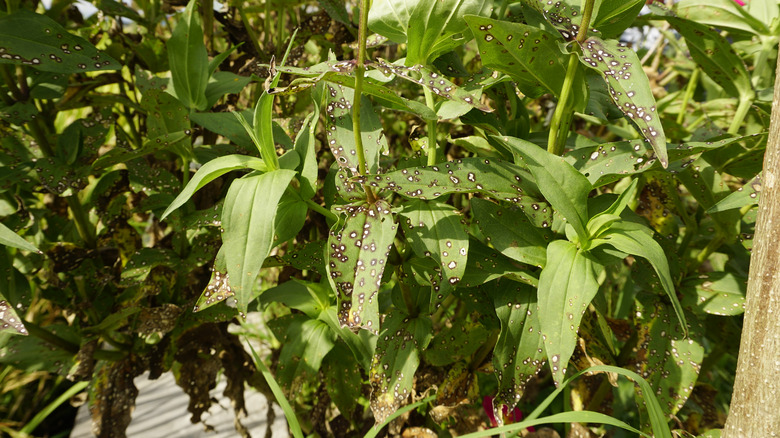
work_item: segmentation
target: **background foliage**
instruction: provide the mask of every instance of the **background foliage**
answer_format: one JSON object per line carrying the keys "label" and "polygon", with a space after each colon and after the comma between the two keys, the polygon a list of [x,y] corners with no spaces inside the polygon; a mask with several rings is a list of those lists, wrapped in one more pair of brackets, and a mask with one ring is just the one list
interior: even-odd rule
{"label": "background foliage", "polygon": [[[640,16],[645,1],[570,1],[374,0],[372,5],[331,1],[199,2],[95,1],[96,14],[86,16],[69,0],[44,6],[35,1],[0,0],[0,267],[0,430],[12,436],[63,436],[73,418],[64,401],[86,388],[97,436],[123,436],[137,392],[132,379],[146,372],[152,380],[169,371],[191,398],[190,413],[196,422],[212,403],[207,394],[222,374],[239,416],[245,390],[259,390],[282,403],[294,436],[482,436],[542,425],[571,436],[672,436],[715,436],[724,423],[732,387],[772,94],[780,10],[777,1],[683,0],[668,8],[655,2]],[[245,328],[264,347],[259,356],[230,329],[250,318],[268,329]],[[477,432],[507,422],[505,429]]]}

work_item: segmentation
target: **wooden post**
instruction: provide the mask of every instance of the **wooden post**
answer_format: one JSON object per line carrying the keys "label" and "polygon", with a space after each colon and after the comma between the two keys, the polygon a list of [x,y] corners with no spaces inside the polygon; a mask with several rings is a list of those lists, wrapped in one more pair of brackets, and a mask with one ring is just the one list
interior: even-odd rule
{"label": "wooden post", "polygon": [[[769,135],[763,164],[762,187],[750,266],[745,313],[734,388],[730,409],[722,437],[727,438],[757,438],[780,437],[780,74],[777,74],[775,83]],[[778,72],[780,72],[780,57],[778,57]]]}

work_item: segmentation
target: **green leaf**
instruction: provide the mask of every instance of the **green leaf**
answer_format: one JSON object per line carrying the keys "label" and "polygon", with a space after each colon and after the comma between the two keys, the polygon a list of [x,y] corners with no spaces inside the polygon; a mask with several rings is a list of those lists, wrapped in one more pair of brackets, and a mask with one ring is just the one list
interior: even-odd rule
{"label": "green leaf", "polygon": [[743,99],[752,99],[755,95],[748,72],[742,59],[736,52],[729,41],[717,31],[705,25],[693,21],[671,16],[664,17],[685,39],[691,56],[707,75],[720,86],[726,93],[732,97]]}
{"label": "green leaf", "polygon": [[[254,144],[252,139],[240,122],[234,115],[228,112],[220,112],[218,113],[191,113],[189,117],[195,123],[212,132],[223,136],[232,142],[242,147],[249,149],[254,148]],[[240,113],[246,118],[251,114],[248,109]]]}
{"label": "green leaf", "polygon": [[595,18],[592,23],[592,27],[598,29],[607,38],[618,37],[634,22],[645,3],[643,0],[602,0]]}
{"label": "green leaf", "polygon": [[708,209],[706,213],[711,214],[735,209],[739,209],[751,205],[757,205],[762,188],[761,173],[754,178],[735,191],[723,198]]}
{"label": "green leaf", "polygon": [[275,220],[275,233],[274,246],[278,245],[294,238],[302,229],[306,219],[308,210],[308,205],[298,196],[289,189],[288,196],[282,198],[279,204]]}
{"label": "green leaf", "polygon": [[279,201],[295,175],[295,171],[283,169],[258,175],[252,175],[233,181],[228,191],[223,209],[222,223],[224,228],[223,239],[227,271],[231,278],[239,280],[232,283],[232,287],[236,295],[237,305],[240,311],[245,313],[249,302],[253,296],[253,289],[263,262],[271,250],[275,231],[274,222]]}
{"label": "green leaf", "polygon": [[86,40],[70,33],[59,24],[47,16],[34,13],[24,9],[18,9],[14,13],[0,17],[0,63],[6,63],[32,66],[39,70],[62,73],[74,73],[92,71],[106,71],[119,70],[122,66],[115,60],[98,50]]}
{"label": "green leaf", "polygon": [[529,269],[490,247],[471,237],[469,244],[469,252],[467,269],[459,286],[472,287],[479,286],[487,282],[497,278],[504,277],[515,281],[529,284],[534,286],[539,282],[535,275],[531,273]]}
{"label": "green leaf", "polygon": [[316,319],[311,319],[305,315],[299,314],[290,314],[272,321],[268,324],[272,326],[282,323],[286,325],[286,330],[283,336],[277,340],[283,345],[279,358],[279,364],[276,375],[281,384],[295,389],[294,383],[317,377],[323,359],[329,351],[333,348],[336,337],[327,324]]}
{"label": "green leaf", "polygon": [[[701,343],[700,327],[695,328],[690,334],[681,330],[679,325],[675,323],[672,309],[652,294],[640,294],[637,298],[637,310],[635,314],[635,323],[638,328],[635,369],[642,374],[653,388],[664,414],[667,419],[675,415],[684,405],[696,383],[704,355],[704,349]],[[640,405],[646,395],[638,393],[637,398]],[[695,316],[691,321],[696,323]],[[649,428],[650,424],[644,426]]]}
{"label": "green leaf", "polygon": [[666,256],[660,245],[653,239],[651,230],[644,226],[636,223],[625,221],[617,221],[608,230],[597,239],[593,239],[592,248],[604,243],[611,245],[617,250],[644,258],[652,265],[660,281],[663,288],[671,302],[683,331],[687,337],[688,329],[682,307],[677,297],[675,287],[670,272]]}
{"label": "green leaf", "polygon": [[377,336],[365,330],[359,331],[357,334],[347,327],[342,327],[338,320],[337,313],[337,306],[333,305],[320,314],[319,319],[327,324],[331,329],[347,345],[353,356],[357,361],[365,372],[368,373],[370,368],[373,354],[377,340]]}
{"label": "green leaf", "polygon": [[424,356],[427,362],[434,366],[443,366],[451,364],[461,360],[467,359],[479,349],[487,340],[489,333],[482,325],[471,323],[465,323],[451,326],[443,329],[433,337],[429,347],[424,350]]}
{"label": "green leaf", "polygon": [[732,316],[744,313],[747,284],[747,279],[739,278],[733,274],[724,272],[712,272],[687,279],[681,285],[683,292],[682,304],[689,308],[697,308],[707,314]]}
{"label": "green leaf", "polygon": [[233,73],[220,71],[213,74],[209,80],[205,89],[206,103],[205,108],[211,108],[222,96],[230,94],[238,94],[251,82],[251,78],[237,75]]}
{"label": "green leaf", "polygon": [[[574,149],[565,155],[566,159],[585,176],[596,187],[600,187],[618,180],[628,175],[640,173],[659,167],[658,163],[653,154],[649,153],[646,142],[634,140],[609,143]],[[745,136],[710,142],[693,142],[676,145],[669,145],[667,149],[670,162],[667,170],[679,173],[689,166],[692,160],[682,160],[708,150],[712,150],[736,143],[755,136]]]}
{"label": "green leaf", "polygon": [[209,77],[212,77],[215,73],[216,70],[222,62],[224,62],[229,56],[234,51],[244,43],[242,42],[234,46],[231,46],[228,50],[218,53],[209,63],[209,69],[208,71]]}
{"label": "green leaf", "polygon": [[207,107],[206,90],[209,78],[209,63],[207,51],[204,43],[202,25],[199,14],[195,10],[196,0],[190,0],[182,16],[178,21],[171,37],[166,44],[167,48],[173,86],[177,96],[184,106],[189,109],[205,110]]}
{"label": "green leaf", "polygon": [[329,395],[340,411],[346,417],[350,417],[354,411],[362,394],[363,379],[360,370],[360,366],[345,343],[341,342],[337,342],[334,347],[325,357],[322,364],[323,373],[325,378],[326,386]]}
{"label": "green leaf", "polygon": [[41,252],[33,245],[11,230],[1,223],[0,224],[0,245],[17,248],[37,253]]}
{"label": "green leaf", "polygon": [[498,381],[498,390],[493,404],[495,410],[503,404],[508,406],[510,411],[518,403],[529,381],[536,376],[545,364],[546,358],[540,322],[540,310],[537,305],[537,295],[531,286],[502,279],[494,283],[491,292],[496,314],[501,324],[501,330],[493,352],[493,363]]}
{"label": "green leaf", "polygon": [[[325,126],[328,145],[333,153],[339,166],[347,168],[354,174],[359,174],[359,167],[352,116],[352,104],[354,97],[354,92],[339,85],[325,84]],[[382,125],[369,99],[362,98],[360,119],[362,138],[365,154],[367,172],[374,173],[378,171],[380,151],[387,150],[387,142],[382,131]]]}
{"label": "green leaf", "polygon": [[485,15],[492,5],[492,1],[468,0],[400,0],[378,0],[373,3],[369,12],[368,23],[371,30],[399,43],[407,43],[407,65],[423,64],[427,65],[440,55],[445,53],[462,44],[462,40],[452,38],[468,29],[462,17],[467,14]]}
{"label": "green leaf", "polygon": [[194,160],[190,136],[191,132],[188,111],[179,100],[162,90],[150,89],[143,94],[141,105],[143,109],[147,111],[146,119],[148,130],[147,136],[150,140],[160,144],[167,141],[168,145],[162,145],[162,147],[170,150],[186,160]]}
{"label": "green leaf", "polygon": [[478,109],[485,112],[492,112],[492,108],[480,101],[479,95],[458,86],[453,83],[441,75],[428,69],[421,65],[403,66],[390,63],[380,59],[372,63],[373,66],[381,71],[387,76],[395,75],[427,88],[435,94],[449,101],[461,103]]}
{"label": "green leaf", "polygon": [[323,284],[313,283],[295,279],[280,284],[263,292],[258,299],[260,306],[264,306],[274,302],[279,302],[293,309],[299,310],[311,318],[315,319],[320,317],[320,314],[330,307],[330,288]]}
{"label": "green leaf", "polygon": [[315,141],[319,110],[318,105],[313,113],[309,113],[299,131],[294,144],[294,149],[301,158],[301,167],[300,174],[298,178],[301,184],[301,197],[304,199],[310,199],[315,195],[317,190],[318,168],[318,163],[316,153]]}
{"label": "green leaf", "polygon": [[328,277],[338,294],[338,318],[341,326],[365,328],[374,334],[379,332],[379,308],[378,293],[387,258],[396,232],[396,226],[393,219],[389,204],[381,200],[374,204],[347,205],[343,207],[346,217],[345,221],[335,224],[331,231],[326,250],[328,257]]}
{"label": "green leaf", "polygon": [[567,58],[560,50],[557,44],[560,40],[560,36],[522,23],[515,23],[474,16],[466,16],[465,19],[476,38],[484,66],[509,74],[517,85],[521,92],[532,98],[538,97],[547,92],[557,96],[561,92],[566,72]]}
{"label": "green leaf", "polygon": [[582,242],[586,242],[588,238],[586,224],[589,216],[587,203],[588,195],[593,188],[589,181],[585,177],[562,158],[549,153],[536,145],[526,141],[512,137],[492,137],[508,146],[513,151],[518,153],[533,175],[539,189],[550,204],[574,229]]}
{"label": "green leaf", "polygon": [[403,169],[390,172],[383,175],[370,175],[366,177],[366,184],[379,189],[390,190],[407,198],[427,200],[453,193],[480,193],[496,199],[517,204],[524,211],[535,226],[548,227],[552,222],[552,212],[546,203],[540,201],[540,194],[529,171],[505,161],[477,158],[465,158],[460,160],[434,165]]}
{"label": "green leaf", "polygon": [[603,75],[613,100],[623,113],[638,127],[639,131],[650,143],[663,167],[668,167],[668,160],[666,148],[666,139],[660,119],[656,111],[656,103],[647,76],[644,72],[641,62],[634,50],[623,45],[616,40],[603,40],[595,36],[591,36],[583,42],[582,53],[578,53],[580,59],[583,64]]}
{"label": "green leaf", "polygon": [[369,380],[372,390],[370,400],[370,406],[377,423],[381,423],[390,415],[402,406],[413,390],[414,375],[420,363],[420,354],[428,345],[432,337],[432,323],[429,317],[410,318],[400,312],[396,311],[389,314],[383,323],[382,330],[379,335],[369,374]]}
{"label": "green leaf", "polygon": [[467,233],[461,221],[462,217],[454,207],[434,201],[425,202],[420,200],[415,200],[406,204],[401,212],[405,220],[401,221],[405,235],[415,253],[421,257],[432,257],[439,266],[440,284],[433,286],[432,303],[440,303],[450,289],[459,283],[466,269],[469,242]]}
{"label": "green leaf", "polygon": [[[0,364],[13,366],[26,372],[44,371],[48,373],[55,373],[64,376],[68,374],[74,364],[75,352],[64,351],[61,347],[51,344],[37,336],[12,336],[5,345],[0,346]],[[74,328],[63,324],[54,324],[38,329],[52,333],[69,342],[76,348],[79,344],[79,337]]]}
{"label": "green leaf", "polygon": [[540,275],[538,290],[539,319],[545,347],[556,386],[563,382],[569,360],[576,346],[577,334],[582,316],[598,290],[597,270],[603,269],[586,253],[578,248],[574,243],[562,240],[556,240],[547,247],[547,263]]}
{"label": "green leaf", "polygon": [[533,226],[526,216],[516,207],[507,208],[492,202],[478,198],[472,198],[470,202],[475,221],[487,242],[491,243],[495,249],[514,260],[534,266],[543,267],[546,262],[546,246],[552,238],[551,232]]}
{"label": "green leaf", "polygon": [[637,194],[639,179],[634,179],[630,184],[607,209],[591,217],[588,222],[587,227],[588,233],[591,238],[596,238],[603,232],[613,223],[620,219],[621,215],[630,202],[632,202]]}
{"label": "green leaf", "polygon": [[250,169],[263,171],[267,169],[261,159],[254,157],[242,155],[228,155],[217,158],[206,163],[196,172],[182,191],[164,212],[160,219],[163,220],[174,211],[186,203],[193,195],[198,190],[217,178],[233,170]]}
{"label": "green leaf", "polygon": [[754,34],[761,34],[768,35],[770,32],[766,25],[748,12],[747,8],[740,6],[732,0],[682,0],[676,3],[674,9],[679,17],[695,22],[704,24],[718,28],[733,29]]}

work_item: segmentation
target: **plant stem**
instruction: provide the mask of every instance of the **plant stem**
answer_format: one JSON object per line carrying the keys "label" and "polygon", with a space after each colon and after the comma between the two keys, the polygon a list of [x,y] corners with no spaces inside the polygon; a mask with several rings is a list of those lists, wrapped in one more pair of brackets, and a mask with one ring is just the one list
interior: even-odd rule
{"label": "plant stem", "polygon": [[571,93],[574,83],[574,78],[579,67],[578,55],[573,52],[570,56],[566,74],[558,103],[555,110],[550,126],[550,130],[548,138],[548,151],[553,154],[558,155],[562,155],[565,148],[565,142],[568,135],[573,113],[570,102]]}
{"label": "plant stem", "polygon": [[737,134],[752,104],[753,100],[753,96],[741,96],[739,102],[737,109],[731,124],[727,132],[733,135]]}
{"label": "plant stem", "polygon": [[[368,13],[370,6],[370,0],[361,0],[360,5],[359,34],[358,41],[359,45],[357,62],[354,95],[354,99],[352,108],[353,130],[355,138],[358,162],[358,170],[361,176],[367,174],[365,154],[362,138],[360,119],[363,79],[364,81],[365,69],[367,30]],[[367,184],[362,184],[367,197],[368,202],[373,204],[376,200],[372,190]]]}
{"label": "plant stem", "polygon": [[588,30],[592,16],[593,9],[595,4],[595,0],[583,0],[584,2],[582,9],[583,13],[581,22],[577,37],[577,42],[582,45],[587,37]]}
{"label": "plant stem", "polygon": [[[427,165],[430,166],[435,165],[437,161],[437,143],[436,139],[437,135],[437,121],[435,118],[426,120],[426,123],[428,136]],[[427,106],[433,111],[435,112],[435,104],[432,91],[426,87],[423,87]]]}
{"label": "plant stem", "polygon": [[310,208],[315,211],[326,217],[326,218],[335,222],[338,221],[338,217],[333,213],[310,199],[304,201]]}
{"label": "plant stem", "polygon": [[24,321],[24,324],[29,334],[38,338],[69,353],[77,354],[80,348],[79,346],[46,330],[31,322]]}
{"label": "plant stem", "polygon": [[[579,61],[576,51],[570,54],[565,78],[551,124],[548,139],[548,151],[553,154],[558,155],[562,155],[565,149],[565,141],[568,136],[574,111],[570,102],[576,74],[579,68]],[[586,40],[594,6],[596,0],[583,0],[584,2],[582,9],[583,12],[582,19],[576,40],[578,45],[582,45]],[[575,51],[579,49],[575,47]]]}
{"label": "plant stem", "polygon": [[88,386],[90,382],[81,381],[76,383],[59,396],[58,398],[50,403],[42,410],[35,415],[19,432],[21,434],[32,434],[36,427],[42,422],[55,410],[61,405],[77,394]]}
{"label": "plant stem", "polygon": [[688,104],[692,97],[697,86],[701,70],[699,68],[695,68],[687,85],[686,89],[678,116],[676,122],[681,125],[683,123]]}
{"label": "plant stem", "polygon": [[26,100],[18,87],[13,74],[11,73],[9,65],[0,65],[0,75],[2,75],[3,80],[10,91],[13,97],[17,101],[22,101]]}

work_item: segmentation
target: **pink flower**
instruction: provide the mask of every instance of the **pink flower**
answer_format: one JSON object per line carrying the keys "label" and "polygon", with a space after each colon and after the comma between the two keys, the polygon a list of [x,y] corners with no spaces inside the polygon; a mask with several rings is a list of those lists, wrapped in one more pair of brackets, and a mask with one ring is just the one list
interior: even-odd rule
{"label": "pink flower", "polygon": [[[510,424],[518,422],[522,420],[523,416],[522,412],[516,406],[512,411],[511,416],[506,405],[502,405],[502,410],[503,424]],[[486,395],[483,399],[483,408],[489,419],[492,427],[496,427],[498,423],[495,417],[493,408],[494,398]],[[532,426],[527,429],[531,432],[536,431]]]}
{"label": "pink flower", "polygon": [[735,0],[733,1],[741,6],[745,6],[747,4],[742,0]]}

